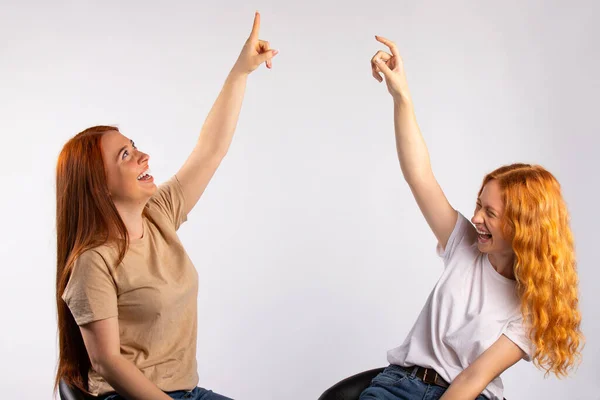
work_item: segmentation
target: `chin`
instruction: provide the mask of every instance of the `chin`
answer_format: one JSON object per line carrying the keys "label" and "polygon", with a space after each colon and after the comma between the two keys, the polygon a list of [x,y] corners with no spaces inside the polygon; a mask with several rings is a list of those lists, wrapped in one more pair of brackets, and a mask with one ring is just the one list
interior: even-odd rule
{"label": "chin", "polygon": [[491,248],[488,245],[477,242],[477,246],[478,250],[482,253],[490,253]]}
{"label": "chin", "polygon": [[157,187],[156,184],[152,184],[151,188],[149,188],[146,190],[144,191],[150,196],[151,196],[157,191]]}

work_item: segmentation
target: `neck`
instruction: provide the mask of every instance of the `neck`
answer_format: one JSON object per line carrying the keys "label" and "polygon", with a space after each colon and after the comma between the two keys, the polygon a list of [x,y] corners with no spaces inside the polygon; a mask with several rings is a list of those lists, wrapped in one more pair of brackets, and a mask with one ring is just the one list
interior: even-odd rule
{"label": "neck", "polygon": [[514,267],[515,257],[513,252],[508,254],[489,254],[489,260],[491,264],[497,272],[508,279],[515,280],[514,271]]}
{"label": "neck", "polygon": [[140,239],[143,235],[143,221],[142,214],[144,205],[127,206],[121,205],[115,203],[118,212],[127,230],[130,239]]}

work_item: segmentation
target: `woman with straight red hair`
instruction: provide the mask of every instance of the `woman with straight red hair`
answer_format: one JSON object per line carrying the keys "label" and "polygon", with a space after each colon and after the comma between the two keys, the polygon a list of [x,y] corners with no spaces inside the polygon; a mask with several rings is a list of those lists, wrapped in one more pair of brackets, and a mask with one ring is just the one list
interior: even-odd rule
{"label": "woman with straight red hair", "polygon": [[142,400],[185,399],[219,400],[228,398],[198,387],[196,355],[198,275],[175,233],[202,194],[229,148],[240,112],[248,75],[264,61],[269,69],[277,51],[270,49],[268,42],[259,40],[260,15],[256,13],[252,31],[203,126],[196,146],[180,170],[167,182],[157,187],[149,171],[149,156],[136,148],[133,142],[112,126],[96,126],[79,133],[65,145],[59,157],[57,171],[57,264],[56,297],[58,313],[59,358],[55,389],[60,381],[105,400],[130,399]]}
{"label": "woman with straight red hair", "polygon": [[389,366],[372,380],[370,386],[361,393],[360,399],[410,400],[417,399],[441,399],[445,400],[484,399],[501,400],[503,396],[502,372],[523,358],[548,372],[562,377],[579,359],[583,338],[580,328],[581,315],[578,306],[578,283],[573,237],[569,224],[569,216],[559,183],[552,174],[539,165],[513,164],[499,168],[485,176],[479,192],[471,222],[450,205],[432,172],[427,149],[417,123],[401,57],[394,42],[376,36],[378,41],[389,47],[391,54],[380,50],[371,60],[372,74],[380,82],[385,81],[394,102],[394,118],[397,150],[402,172],[428,224],[438,240],[437,252],[444,262],[444,270],[411,330],[402,345],[387,352]]}

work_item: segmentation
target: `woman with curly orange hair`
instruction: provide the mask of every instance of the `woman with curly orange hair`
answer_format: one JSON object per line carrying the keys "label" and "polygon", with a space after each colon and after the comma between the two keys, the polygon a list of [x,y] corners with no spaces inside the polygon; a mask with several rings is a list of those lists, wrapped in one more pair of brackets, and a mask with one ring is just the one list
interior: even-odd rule
{"label": "woman with curly orange hair", "polygon": [[569,217],[559,184],[551,173],[537,165],[517,164],[501,167],[486,176],[480,189],[471,223],[450,205],[432,172],[427,149],[416,120],[401,58],[394,43],[377,36],[378,41],[388,46],[392,54],[380,50],[371,60],[373,75],[379,82],[385,81],[394,101],[394,115],[397,150],[403,174],[427,222],[438,240],[438,252],[446,267],[403,345],[388,351],[389,366],[371,381],[371,385],[361,393],[360,399],[410,400],[415,399],[485,399],[500,400],[504,397],[500,374],[523,358],[548,372],[562,377],[579,359],[583,338],[580,328],[581,315],[578,309],[578,283],[573,238],[569,225]]}

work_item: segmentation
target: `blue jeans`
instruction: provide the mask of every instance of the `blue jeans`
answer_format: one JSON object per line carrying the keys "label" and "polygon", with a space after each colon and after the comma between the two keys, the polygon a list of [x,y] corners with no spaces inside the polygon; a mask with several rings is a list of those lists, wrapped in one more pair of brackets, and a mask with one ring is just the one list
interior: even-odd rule
{"label": "blue jeans", "polygon": [[[184,390],[165,392],[168,395],[173,399],[205,400],[234,400],[229,398],[215,393],[209,390],[199,387],[197,387],[192,390],[188,391]],[[99,396],[103,400],[126,400],[118,394],[114,393],[109,395],[106,397]]]}
{"label": "blue jeans", "polygon": [[[412,372],[408,372],[397,365],[390,365],[373,379],[370,386],[361,393],[359,400],[438,400],[447,389],[440,386],[428,384],[416,377],[417,368],[412,368]],[[488,400],[486,396],[480,395],[474,400]]]}

